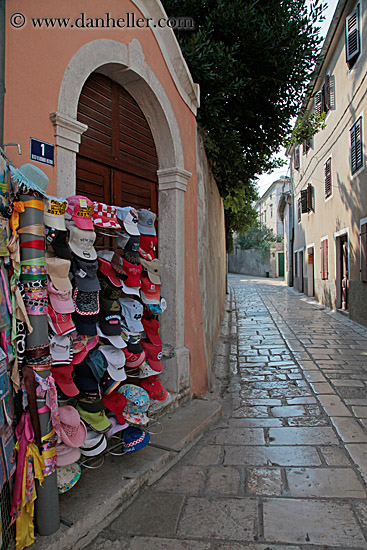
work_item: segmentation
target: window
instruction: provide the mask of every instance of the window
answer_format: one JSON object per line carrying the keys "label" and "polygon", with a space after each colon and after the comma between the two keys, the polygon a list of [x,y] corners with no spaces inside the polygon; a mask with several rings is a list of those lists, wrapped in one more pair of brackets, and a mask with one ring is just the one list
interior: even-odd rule
{"label": "window", "polygon": [[351,170],[352,174],[356,173],[363,165],[362,142],[362,117],[360,117],[350,130],[350,134],[351,144],[350,154]]}
{"label": "window", "polygon": [[324,173],[325,195],[325,199],[331,196],[332,194],[332,183],[331,162],[331,158],[329,158],[324,165]]}
{"label": "window", "polygon": [[328,239],[325,239],[321,241],[320,251],[321,249],[321,279],[324,280],[328,279]]}
{"label": "window", "polygon": [[302,147],[302,151],[303,155],[307,154],[308,151],[311,147],[311,140],[307,140],[303,142]]}
{"label": "window", "polygon": [[298,254],[299,253],[295,252],[294,257],[294,267],[295,277],[298,277]]}
{"label": "window", "polygon": [[273,206],[271,203],[270,208],[270,213],[272,219],[273,216]]}
{"label": "window", "polygon": [[360,41],[360,35],[359,24],[360,14],[359,12],[360,8],[359,3],[356,7],[346,19],[345,24],[346,57],[346,61],[349,69],[353,67],[358,57],[361,52]]}
{"label": "window", "polygon": [[325,74],[324,83],[322,87],[320,92],[315,95],[314,108],[315,112],[319,114],[326,113],[330,110],[331,106],[331,94],[330,75]]}
{"label": "window", "polygon": [[310,182],[309,184],[308,182],[307,191],[307,210],[309,213],[315,211],[314,190],[314,189]]}
{"label": "window", "polygon": [[361,223],[360,241],[361,259],[361,281],[367,282],[367,223],[363,223],[362,225]]}
{"label": "window", "polygon": [[301,222],[301,198],[299,198],[297,202],[297,210],[298,222]]}
{"label": "window", "polygon": [[294,151],[294,158],[293,160],[294,164],[294,168],[295,170],[299,170],[300,168],[300,148],[301,147],[297,146]]}
{"label": "window", "polygon": [[306,213],[308,212],[307,193],[307,189],[305,189],[301,191],[301,214]]}

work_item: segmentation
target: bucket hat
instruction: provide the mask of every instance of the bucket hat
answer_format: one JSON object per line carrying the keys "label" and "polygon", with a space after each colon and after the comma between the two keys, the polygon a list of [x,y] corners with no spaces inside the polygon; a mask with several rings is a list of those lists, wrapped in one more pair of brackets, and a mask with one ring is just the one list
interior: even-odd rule
{"label": "bucket hat", "polygon": [[70,291],[72,287],[69,277],[69,273],[71,264],[70,260],[63,259],[49,253],[46,253],[46,259],[47,273],[51,280],[55,288],[62,291]]}
{"label": "bucket hat", "polygon": [[120,298],[120,303],[122,311],[122,314],[125,320],[125,325],[130,332],[134,333],[138,333],[143,332],[144,328],[141,320],[143,315],[143,306],[139,301],[127,297],[123,297],[125,298]]}
{"label": "bucket hat", "polygon": [[139,235],[138,224],[138,215],[135,209],[131,207],[127,206],[128,207],[117,207],[117,217],[120,222],[122,222],[123,226],[129,235]]}
{"label": "bucket hat", "polygon": [[69,246],[72,252],[77,256],[83,259],[88,260],[96,260],[97,256],[96,251],[93,246],[96,238],[96,232],[82,229],[73,223],[69,223],[68,227],[70,235],[69,238]]}
{"label": "bucket hat", "polygon": [[60,230],[51,227],[45,226],[45,231],[46,243],[51,246],[55,255],[60,258],[70,260],[71,258],[71,252],[70,248],[68,244],[69,239],[69,235],[67,230]]}
{"label": "bucket hat", "polygon": [[75,324],[76,329],[79,334],[91,336],[97,336],[96,322],[97,324],[98,315],[79,315],[76,311],[71,315],[73,315],[73,320]]}
{"label": "bucket hat", "polygon": [[150,342],[155,345],[162,345],[162,341],[159,335],[159,321],[152,318],[149,319],[145,317],[142,318],[142,322],[144,329],[144,330]]}
{"label": "bucket hat", "polygon": [[72,298],[72,294],[71,290],[63,291],[56,288],[53,283],[49,277],[47,286],[48,290],[48,295],[52,308],[58,313],[71,313],[75,311],[75,309]]}
{"label": "bucket hat", "polygon": [[140,209],[137,211],[138,215],[138,228],[141,235],[147,235],[156,236],[156,232],[154,224],[156,219],[156,214],[146,209]]}
{"label": "bucket hat", "polygon": [[84,444],[80,450],[82,455],[89,457],[97,456],[102,453],[103,453],[107,446],[107,441],[105,436],[92,430],[88,430],[86,439]]}
{"label": "bucket hat", "polygon": [[135,426],[130,426],[122,431],[122,448],[125,454],[129,454],[140,450],[144,448],[149,443],[150,437],[149,433],[143,431],[142,429]]}
{"label": "bucket hat", "polygon": [[51,367],[51,372],[54,379],[57,385],[65,396],[69,397],[74,397],[79,394],[79,390],[75,384],[72,374],[73,372],[73,366],[70,362],[70,365],[64,366]]}
{"label": "bucket hat", "polygon": [[112,229],[122,229],[117,219],[116,212],[116,207],[102,203],[94,202],[93,217],[92,215],[94,225],[101,228]]}
{"label": "bucket hat", "polygon": [[[108,431],[111,426],[110,422],[106,416],[104,410],[96,413],[88,412],[82,407],[81,403],[78,403],[77,408],[81,418],[88,427],[92,430],[99,433],[104,433]],[[81,449],[82,453],[84,451]],[[87,437],[88,440],[88,434]]]}
{"label": "bucket hat", "polygon": [[[75,462],[74,463],[66,466],[60,467],[58,465],[57,472],[57,477],[58,493],[62,494],[72,489],[76,484],[80,478],[81,474],[81,469],[80,465]],[[80,451],[79,454],[80,457]]]}
{"label": "bucket hat", "polygon": [[155,345],[146,341],[142,340],[141,343],[146,354],[146,357],[150,367],[157,372],[163,372],[163,366],[161,361],[162,355],[162,345]]}
{"label": "bucket hat", "polygon": [[68,205],[66,211],[69,215],[70,214],[73,221],[77,227],[83,230],[88,230],[93,231],[93,223],[92,219],[93,211],[93,205],[92,201],[88,197],[78,195],[67,198]]}
{"label": "bucket hat", "polygon": [[55,312],[53,308],[49,306],[48,309],[48,322],[52,330],[55,334],[62,335],[69,334],[75,330],[75,325],[71,317],[71,314],[64,314]]}
{"label": "bucket hat", "polygon": [[[67,466],[74,463],[78,461],[80,457],[80,450],[77,448],[73,448],[63,443],[61,443],[56,446],[57,462],[57,468]],[[86,434],[83,438],[85,439]]]}
{"label": "bucket hat", "polygon": [[49,196],[45,198],[44,203],[44,222],[46,226],[60,230],[65,231],[66,229],[64,215],[68,204],[66,200],[58,197]]}
{"label": "bucket hat", "polygon": [[101,287],[97,276],[98,264],[97,260],[85,260],[77,256],[73,255],[71,265],[71,271],[74,277],[75,285],[79,290],[84,291],[99,291]]}
{"label": "bucket hat", "polygon": [[150,419],[146,414],[148,410],[150,402],[148,393],[144,389],[132,384],[124,384],[119,390],[120,393],[125,396],[127,402],[124,411],[124,416],[127,422],[135,424],[144,425],[148,424]]}
{"label": "bucket hat", "polygon": [[84,442],[86,438],[86,430],[85,426],[81,420],[78,411],[72,406],[67,405],[58,408],[60,417],[60,434],[62,442],[69,447],[80,447]]}
{"label": "bucket hat", "polygon": [[49,183],[49,179],[45,173],[41,169],[34,165],[30,163],[24,164],[18,169],[22,176],[26,178],[32,183],[36,185],[40,190],[45,191]]}
{"label": "bucket hat", "polygon": [[113,380],[118,381],[123,381],[127,378],[124,367],[126,359],[124,354],[122,350],[114,347],[113,345],[103,345],[99,347],[99,350],[103,355],[108,363],[107,370]]}

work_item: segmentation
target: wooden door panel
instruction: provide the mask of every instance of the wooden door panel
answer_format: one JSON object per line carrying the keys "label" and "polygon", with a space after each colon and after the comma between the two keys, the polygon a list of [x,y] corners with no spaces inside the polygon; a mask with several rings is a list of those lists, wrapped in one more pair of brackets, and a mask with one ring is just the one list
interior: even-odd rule
{"label": "wooden door panel", "polygon": [[77,194],[81,194],[87,196],[91,200],[110,204],[111,200],[110,189],[110,170],[108,167],[88,159],[80,157],[77,162],[76,178],[77,188]]}

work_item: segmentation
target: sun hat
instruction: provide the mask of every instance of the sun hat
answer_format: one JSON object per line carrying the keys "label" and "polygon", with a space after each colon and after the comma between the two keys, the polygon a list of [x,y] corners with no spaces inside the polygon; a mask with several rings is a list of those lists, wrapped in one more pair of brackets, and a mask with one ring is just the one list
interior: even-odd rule
{"label": "sun hat", "polygon": [[57,385],[65,396],[69,397],[74,397],[79,394],[79,390],[75,384],[72,374],[73,374],[73,366],[70,362],[70,365],[64,366],[51,367],[51,372],[54,379]]}
{"label": "sun hat", "polygon": [[146,355],[147,360],[151,368],[157,372],[162,372],[163,366],[161,361],[162,355],[162,345],[155,345],[146,341],[142,340],[141,343]]}
{"label": "sun hat", "polygon": [[103,345],[99,347],[99,350],[103,355],[107,361],[108,365],[107,370],[113,380],[118,381],[122,381],[126,379],[126,375],[124,367],[126,359],[124,354],[122,350],[114,347],[113,345]]}
{"label": "sun hat", "polygon": [[125,341],[122,337],[121,334],[113,336],[105,334],[102,330],[98,322],[97,325],[97,332],[100,337],[109,340],[110,343],[116,348],[121,349],[126,348],[127,345]]}
{"label": "sun hat", "polygon": [[149,406],[149,395],[144,389],[132,384],[124,384],[118,391],[123,395],[124,395],[127,401],[124,411],[124,416],[127,422],[135,424],[145,425],[149,423],[149,418],[146,413],[147,413]]}
{"label": "sun hat", "polygon": [[[110,429],[107,433],[107,438],[111,437],[113,435],[120,432],[125,429],[129,426],[127,422],[124,419],[123,423],[119,423],[118,419],[113,416],[109,416],[109,419],[112,425]],[[121,397],[123,397],[120,393]]]}
{"label": "sun hat", "polygon": [[143,275],[141,277],[141,293],[140,291],[142,301],[146,304],[151,304],[158,305],[160,302],[160,285],[152,283],[147,276]]}
{"label": "sun hat", "polygon": [[122,222],[125,229],[129,235],[139,235],[138,224],[138,215],[135,209],[131,207],[127,206],[128,207],[117,207],[117,216],[118,220]]}
{"label": "sun hat", "polygon": [[[56,445],[57,464],[57,468],[67,466],[74,463],[78,461],[80,457],[80,450],[77,448],[73,448],[63,443],[61,443]],[[85,433],[84,438],[85,440],[86,435]],[[85,431],[86,431],[85,427],[83,424]]]}
{"label": "sun hat", "polygon": [[147,272],[149,280],[153,283],[157,285],[161,285],[161,279],[160,277],[163,266],[159,259],[153,259],[152,261],[148,261],[142,258],[140,261],[142,266]]}
{"label": "sun hat", "polygon": [[144,330],[150,342],[155,345],[162,345],[162,341],[159,335],[159,321],[152,318],[149,319],[145,317],[142,318],[142,322],[144,329]]}
{"label": "sun hat", "polygon": [[60,230],[65,231],[66,229],[64,215],[68,204],[66,200],[58,197],[49,196],[45,198],[44,203],[44,222],[46,226]]}
{"label": "sun hat", "polygon": [[82,350],[78,353],[74,354],[72,364],[76,365],[83,361],[87,355],[89,351],[91,351],[94,347],[98,345],[99,339],[98,335],[94,336],[87,337],[87,341],[85,345]]}
{"label": "sun hat", "polygon": [[71,314],[66,314],[58,313],[52,309],[49,305],[48,310],[48,322],[52,330],[56,334],[61,335],[65,335],[70,333],[75,330],[75,325],[71,317]]}
{"label": "sun hat", "polygon": [[76,313],[82,316],[93,316],[98,314],[100,309],[99,300],[99,291],[81,291],[79,288],[75,287],[72,297]]}
{"label": "sun hat", "polygon": [[70,260],[64,259],[51,254],[47,252],[46,257],[47,274],[50,277],[55,288],[62,291],[68,291],[72,290],[72,286],[69,277],[68,277],[70,269],[71,264]]}
{"label": "sun hat", "polygon": [[50,352],[52,359],[52,366],[54,367],[66,365],[71,364],[73,357],[72,342],[70,336],[66,335],[60,335],[54,334],[50,340]]}
{"label": "sun hat", "polygon": [[71,313],[75,311],[75,308],[73,303],[71,290],[67,291],[58,290],[54,285],[51,279],[49,277],[47,286],[48,290],[48,295],[52,308],[58,313]]}
{"label": "sun hat", "polygon": [[[104,433],[108,431],[111,426],[111,424],[105,414],[105,411],[103,410],[97,413],[87,412],[82,406],[80,402],[77,405],[77,409],[79,413],[81,418],[88,427],[92,430],[99,433]],[[87,442],[88,440],[88,434],[87,436]],[[81,450],[82,454],[83,452],[82,448]],[[83,447],[85,447],[85,442]]]}
{"label": "sun hat", "polygon": [[71,265],[71,271],[74,277],[75,285],[82,291],[99,291],[101,287],[97,276],[98,266],[97,260],[84,260],[77,256],[73,255]]}
{"label": "sun hat", "polygon": [[87,430],[87,436],[84,444],[80,450],[83,456],[91,457],[96,456],[102,453],[106,449],[107,445],[107,441],[105,436],[101,433],[97,433],[92,430]]}
{"label": "sun hat", "polygon": [[99,326],[105,335],[113,336],[117,336],[121,335],[121,310],[117,312],[112,310],[108,310],[100,306],[100,310],[98,318],[99,322]]}
{"label": "sun hat", "polygon": [[139,367],[139,375],[140,379],[143,379],[157,375],[157,372],[152,369],[149,364],[145,359],[144,361]]}
{"label": "sun hat", "polygon": [[96,260],[97,256],[96,250],[93,246],[96,238],[96,234],[94,231],[84,230],[77,227],[74,223],[70,223],[68,227],[70,235],[69,238],[69,246],[72,252],[77,256],[83,259],[88,260]]}
{"label": "sun hat", "polygon": [[141,386],[148,394],[150,398],[155,401],[166,401],[169,394],[167,390],[164,388],[157,375],[151,376],[142,380],[141,381]]}
{"label": "sun hat", "polygon": [[93,203],[88,197],[77,195],[67,198],[68,205],[66,211],[67,213],[71,215],[73,221],[77,227],[83,230],[88,230],[93,231],[93,223],[92,219],[93,211]]}
{"label": "sun hat", "polygon": [[129,331],[134,333],[138,333],[143,332],[144,328],[141,321],[143,314],[143,305],[135,299],[124,297],[119,300],[121,307],[123,316],[126,322],[125,324]]}
{"label": "sun hat", "polygon": [[60,419],[60,434],[62,442],[70,447],[80,447],[84,442],[86,438],[86,430],[85,426],[81,420],[78,411],[72,406],[67,405],[58,408]]}
{"label": "sun hat", "polygon": [[[114,413],[118,422],[122,425],[126,422],[123,413],[127,403],[126,397],[118,391],[114,391],[109,395],[104,395],[102,399],[104,404],[108,410]],[[112,424],[112,420],[110,419],[110,420]]]}
{"label": "sun hat", "polygon": [[122,229],[117,219],[116,212],[116,207],[102,203],[94,202],[93,216],[93,224],[98,227],[102,228],[115,229]]}
{"label": "sun hat", "polygon": [[118,277],[110,262],[101,257],[98,257],[98,261],[99,275],[101,275],[106,278],[109,283],[115,287],[121,288],[122,284],[121,279]]}
{"label": "sun hat", "polygon": [[40,190],[45,191],[49,183],[49,179],[45,173],[41,169],[34,165],[30,163],[26,163],[21,166],[18,170],[21,174],[23,176],[28,179],[31,183],[35,184]]}
{"label": "sun hat", "polygon": [[76,484],[80,478],[81,474],[81,469],[80,464],[74,463],[69,465],[57,468],[57,477],[58,493],[62,494],[72,489]]}
{"label": "sun hat", "polygon": [[97,336],[96,322],[97,324],[98,315],[79,315],[76,311],[71,315],[73,315],[73,320],[75,324],[76,329],[79,334],[91,336]]}
{"label": "sun hat", "polygon": [[45,226],[45,231],[46,243],[52,247],[53,251],[58,257],[69,260],[71,259],[71,251],[68,244],[68,239],[69,239],[67,230],[62,231],[54,228]]}
{"label": "sun hat", "polygon": [[144,448],[149,443],[150,437],[150,433],[144,432],[141,428],[134,426],[130,426],[122,431],[122,448],[125,454],[129,454],[140,450]]}
{"label": "sun hat", "polygon": [[137,211],[138,215],[138,228],[141,235],[147,235],[156,236],[156,232],[155,228],[154,223],[156,219],[156,214],[146,209],[140,209]]}
{"label": "sun hat", "polygon": [[155,236],[145,235],[141,235],[140,238],[140,249],[147,254],[151,254],[154,259],[154,250],[157,244],[158,240],[159,239]]}

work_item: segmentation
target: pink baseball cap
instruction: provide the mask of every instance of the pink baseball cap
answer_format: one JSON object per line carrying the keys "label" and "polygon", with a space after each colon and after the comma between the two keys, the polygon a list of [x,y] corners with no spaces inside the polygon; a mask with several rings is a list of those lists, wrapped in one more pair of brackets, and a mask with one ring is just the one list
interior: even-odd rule
{"label": "pink baseball cap", "polygon": [[68,206],[66,210],[67,213],[70,214],[76,226],[81,229],[88,230],[93,230],[94,228],[92,216],[93,216],[94,204],[88,197],[78,195],[67,198]]}
{"label": "pink baseball cap", "polygon": [[48,293],[50,302],[52,307],[57,313],[61,313],[65,314],[74,312],[75,310],[72,298],[72,294],[71,291],[66,291],[58,290],[53,284],[52,280],[50,278],[48,281]]}

